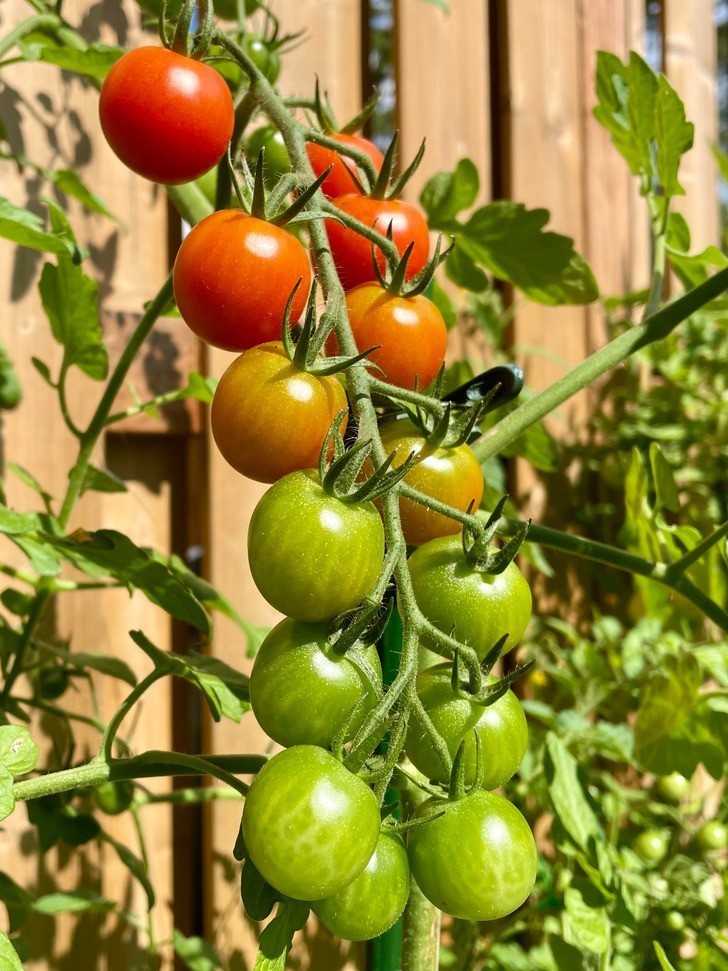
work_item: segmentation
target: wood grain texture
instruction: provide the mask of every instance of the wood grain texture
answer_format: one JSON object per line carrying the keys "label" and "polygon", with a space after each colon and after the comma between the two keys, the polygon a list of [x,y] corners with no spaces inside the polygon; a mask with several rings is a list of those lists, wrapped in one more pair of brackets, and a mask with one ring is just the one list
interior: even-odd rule
{"label": "wood grain texture", "polygon": [[687,195],[673,199],[673,208],[685,216],[691,231],[693,252],[719,242],[720,218],[717,194],[717,172],[710,146],[718,140],[717,68],[717,35],[714,21],[712,0],[696,0],[686,3],[681,0],[664,0],[664,29],[665,73],[685,104],[686,118],[695,124],[694,147],[684,157],[681,164],[679,180]]}
{"label": "wood grain texture", "polygon": [[[99,283],[101,304],[108,315],[136,314],[162,283],[168,269],[166,203],[161,191],[128,172],[106,146],[98,127],[97,91],[84,82],[49,65],[20,65],[4,69],[0,109],[13,149],[22,150],[33,163],[53,169],[72,168],[100,194],[119,222],[85,212],[78,203],[69,200],[68,213],[81,244],[90,250],[85,271]],[[2,458],[26,466],[56,497],[64,495],[67,473],[75,457],[75,442],[60,426],[53,394],[30,364],[31,354],[46,361],[55,375],[62,358],[41,308],[37,290],[38,271],[49,257],[27,250],[16,251],[4,240],[0,250],[2,313],[1,335],[17,365],[25,394],[21,408],[2,417]],[[171,484],[177,480],[174,460],[156,444],[152,448],[119,439],[107,451],[102,443],[93,461],[99,466],[108,461],[129,484],[129,493],[109,496],[87,494],[74,515],[70,528],[118,528],[138,542],[166,551],[171,548]],[[169,617],[137,595],[131,601],[125,591],[65,594],[43,621],[44,636],[71,642],[73,648],[121,657],[142,673],[149,667],[128,637],[128,629],[140,626],[162,649],[172,644]],[[0,836],[2,867],[33,892],[80,886],[104,893],[145,920],[140,891],[113,853],[96,846],[77,856],[62,845],[40,858],[36,855],[34,830],[25,824],[25,810],[21,807]],[[116,917],[82,919],[72,917],[38,918],[30,925],[31,971],[91,966],[106,971],[139,966],[146,938]],[[63,12],[88,40],[135,45],[141,41],[138,8],[134,2],[101,5],[84,0],[68,0]],[[145,811],[144,830],[154,853],[152,871],[159,900],[153,919],[158,939],[169,939],[172,923],[172,820],[170,810],[162,805]],[[132,734],[135,751],[171,745],[168,685],[163,685],[141,707]],[[52,191],[31,173],[18,174],[9,163],[2,163],[2,190],[13,202],[44,214],[39,197]],[[77,372],[69,383],[69,409],[79,425],[88,419],[101,389]],[[94,678],[94,691],[102,718],[109,718],[129,688],[110,678]],[[0,33],[28,15],[29,7],[20,0],[5,0],[0,11]],[[46,751],[65,742],[56,720],[44,717],[35,727]],[[129,819],[101,819],[108,831],[139,853]],[[9,476],[9,501],[20,509],[35,508],[36,496]],[[77,710],[92,714],[92,694],[82,680],[68,697]],[[79,731],[76,760],[95,752],[99,738],[92,729]],[[162,966],[170,967],[169,948]]]}

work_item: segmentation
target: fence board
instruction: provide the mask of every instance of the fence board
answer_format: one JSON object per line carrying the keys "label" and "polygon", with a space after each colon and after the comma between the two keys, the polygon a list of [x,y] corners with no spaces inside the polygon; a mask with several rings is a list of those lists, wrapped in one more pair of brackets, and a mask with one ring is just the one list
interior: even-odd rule
{"label": "fence board", "polygon": [[[102,195],[110,209],[124,220],[123,228],[70,203],[70,217],[82,245],[89,244],[88,272],[99,281],[106,308],[124,315],[135,314],[161,283],[167,268],[165,202],[162,192],[132,175],[113,156],[99,135],[96,91],[52,67],[35,64],[4,69],[0,105],[14,148],[21,147],[34,163],[52,168],[73,168]],[[63,494],[67,472],[75,453],[74,441],[47,418],[57,411],[52,394],[29,363],[31,353],[41,357],[57,372],[61,354],[51,338],[37,298],[36,281],[44,256],[0,246],[0,269],[5,307],[2,335],[19,370],[26,397],[20,409],[2,419],[2,455],[29,468],[57,496]],[[142,450],[127,444],[115,450],[117,469],[132,483],[128,495],[86,497],[71,526],[127,528],[134,540],[168,550],[171,537],[169,482],[174,479],[170,456],[158,448]],[[136,662],[126,631],[138,625],[163,648],[170,645],[170,627],[165,614],[138,598],[117,592],[66,595],[46,624],[53,636],[72,637],[74,650],[96,650]],[[3,867],[32,888],[73,887],[78,879],[132,908],[140,904],[138,889],[108,850],[95,848],[69,865],[67,848],[54,849],[41,860],[34,855],[34,831],[27,827],[22,807],[2,835]],[[106,922],[68,917],[36,920],[31,926],[32,969],[88,965],[90,953],[96,955],[95,967],[112,971],[140,963],[136,934],[111,918]],[[163,806],[149,810],[144,824],[155,851],[152,869],[160,900],[155,916],[156,935],[168,939],[171,924],[168,903],[172,896],[171,812]],[[106,42],[135,44],[140,41],[138,8],[132,2],[90,10],[87,0],[69,0],[67,16]],[[141,711],[133,739],[138,748],[166,747],[171,743],[168,695],[163,687]],[[43,193],[38,178],[18,176],[6,163],[2,189],[18,205]],[[79,423],[87,418],[93,401],[86,379],[73,380],[69,395],[70,410]],[[120,685],[107,678],[96,682],[101,716],[108,718],[122,697]],[[28,14],[27,3],[10,0],[0,14],[3,33]],[[20,508],[32,508],[36,498],[10,479],[9,499]],[[106,828],[137,851],[128,820],[113,820]],[[78,738],[92,753],[99,741],[91,732]],[[89,692],[78,690],[77,705],[89,713]],[[44,718],[38,728],[56,737],[58,726]],[[103,448],[95,460],[103,465]]]}
{"label": "fence board", "polygon": [[[286,33],[306,28],[306,40],[286,57],[279,88],[288,94],[312,96],[317,74],[338,117],[343,120],[355,114],[360,108],[361,86],[361,45],[359,0],[279,0],[272,5]],[[213,583],[227,595],[247,620],[260,625],[273,625],[280,616],[259,595],[250,577],[246,552],[247,527],[253,508],[266,487],[241,477],[225,463],[210,440],[209,472],[211,545],[208,560],[209,575]],[[245,918],[239,896],[239,867],[231,864],[231,851],[240,821],[240,806],[234,802],[209,806],[209,902],[208,925],[222,954],[237,961],[242,968],[250,965],[256,950],[257,929]],[[299,935],[291,957],[291,966],[304,971],[309,968],[333,971],[362,966],[363,946],[342,944],[323,931],[316,934],[312,918],[303,934]],[[210,727],[210,749],[215,752],[262,751],[269,743],[249,713],[239,727],[227,721]],[[221,617],[216,624],[213,653],[232,664],[249,669],[244,640],[231,624]],[[219,375],[235,356],[212,349],[209,361],[210,373]]]}
{"label": "fence board", "polygon": [[687,119],[695,124],[694,148],[685,156],[681,165],[680,181],[687,195],[674,199],[673,208],[684,215],[690,227],[694,252],[717,243],[720,236],[720,217],[716,190],[717,182],[716,166],[711,151],[711,144],[718,142],[717,67],[717,39],[712,0],[694,0],[690,4],[678,0],[664,0],[664,32],[665,72],[685,104]]}

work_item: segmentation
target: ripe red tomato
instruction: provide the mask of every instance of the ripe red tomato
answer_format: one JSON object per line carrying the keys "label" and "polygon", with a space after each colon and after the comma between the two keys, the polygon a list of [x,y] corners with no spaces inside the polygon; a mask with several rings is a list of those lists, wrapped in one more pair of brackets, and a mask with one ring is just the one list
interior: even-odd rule
{"label": "ripe red tomato", "polygon": [[372,645],[361,650],[361,657],[371,675],[371,681],[363,669],[361,660],[353,652],[341,653],[328,640],[327,625],[305,623],[286,618],[267,635],[256,656],[249,684],[251,706],[258,723],[270,738],[284,746],[311,744],[328,748],[339,731],[359,704],[359,710],[351,725],[352,736],[377,702],[382,683],[381,665],[376,647]]}
{"label": "ripe red tomato", "polygon": [[248,536],[248,554],[252,576],[260,592],[270,604],[288,616],[305,621],[326,621],[359,605],[372,588],[381,570],[385,547],[383,526],[375,506],[370,502],[344,502],[324,490],[314,470],[292,472],[274,484],[259,501],[251,518]]}
{"label": "ripe red tomato", "polygon": [[[338,154],[330,148],[311,142],[306,147],[309,160],[316,176],[320,176],[330,166],[334,167],[323,183],[322,190],[330,200],[349,194],[361,194],[350,172],[362,179],[354,161],[347,156]],[[383,157],[378,148],[370,141],[362,136],[343,134],[334,134],[329,136],[342,144],[366,153],[371,159],[377,172],[381,169]]]}
{"label": "ripe red tomato", "polygon": [[[387,453],[395,452],[393,467],[401,465],[412,452],[416,454],[416,462],[403,481],[419,491],[464,512],[473,504],[477,510],[482,497],[484,484],[481,468],[472,450],[466,443],[451,449],[430,445],[420,430],[408,418],[384,422],[380,431],[382,442]],[[402,526],[406,542],[410,545],[418,545],[439,537],[457,534],[463,530],[461,524],[453,519],[435,512],[409,499],[401,498],[399,503]]]}
{"label": "ripe red tomato", "polygon": [[[439,664],[420,673],[417,679],[417,692],[427,713],[446,744],[451,757],[455,756],[462,741],[465,740],[465,783],[471,786],[476,776],[474,729],[482,742],[480,748],[484,771],[482,787],[489,790],[502,786],[517,770],[526,752],[528,732],[524,711],[516,695],[510,690],[487,708],[454,692],[451,685],[452,664]],[[448,781],[429,737],[422,729],[415,719],[411,717],[406,745],[407,756],[418,769],[429,778],[444,783]]]}
{"label": "ripe red tomato", "polygon": [[101,127],[113,151],[132,170],[150,180],[164,184],[180,184],[196,179],[220,161],[226,150],[233,132],[234,108],[231,93],[222,77],[210,66],[163,48],[141,47],[124,54],[114,65],[104,81],[100,95],[99,108]]}
{"label": "ripe red tomato", "polygon": [[415,815],[419,817],[433,810],[444,810],[444,814],[410,830],[408,845],[412,874],[423,893],[437,908],[454,917],[471,920],[494,920],[511,913],[526,900],[534,886],[537,867],[537,852],[533,836],[526,820],[518,810],[504,798],[482,789],[458,801],[431,799],[421,804]]}
{"label": "ripe red tomato", "polygon": [[[386,235],[391,223],[393,241],[401,256],[410,243],[414,241],[414,247],[407,266],[407,279],[412,278],[426,266],[429,255],[429,234],[425,218],[413,205],[402,201],[373,199],[359,194],[349,193],[334,200],[335,205],[343,212]],[[330,245],[343,287],[347,290],[376,279],[372,263],[372,242],[333,219],[325,220]],[[377,262],[382,273],[386,267],[383,253],[377,249]]]}
{"label": "ripe red tomato", "polygon": [[245,800],[242,823],[245,846],[254,865],[268,883],[285,895],[300,900],[319,900],[337,892],[349,884],[364,870],[376,847],[380,828],[380,813],[376,797],[363,781],[344,767],[331,753],[315,746],[303,745],[286,749],[273,757],[258,773]]}
{"label": "ripe red tomato", "polygon": [[327,929],[340,938],[353,941],[369,940],[382,934],[391,927],[404,910],[410,891],[410,874],[407,853],[401,837],[397,834],[382,832],[373,855],[363,872],[350,884],[335,894],[313,903],[312,909]]}
{"label": "ripe red tomato", "polygon": [[271,342],[246,351],[232,363],[221,377],[213,399],[210,418],[213,436],[222,455],[230,465],[243,475],[258,481],[273,483],[290,472],[316,466],[320,450],[327,433],[338,412],[346,408],[346,396],[342,386],[335,376],[318,376],[302,371],[289,360],[281,342]]}
{"label": "ripe red tomato", "polygon": [[213,212],[196,225],[182,242],[175,261],[173,274],[175,298],[182,317],[191,329],[206,342],[226,350],[240,351],[280,338],[286,304],[296,283],[302,281],[293,301],[290,322],[294,324],[304,309],[312,277],[306,249],[296,238],[283,229],[234,209]]}
{"label": "ripe red tomato", "polygon": [[511,562],[502,573],[494,575],[483,572],[468,564],[465,558],[460,537],[442,537],[423,544],[408,558],[415,598],[421,610],[432,623],[445,633],[452,631],[457,639],[472,646],[482,660],[504,633],[510,634],[501,652],[511,651],[524,632],[531,617],[532,597],[528,584],[515,562]]}
{"label": "ripe red tomato", "polygon": [[[426,388],[437,375],[443,363],[447,346],[447,330],[443,317],[433,302],[421,295],[410,297],[393,295],[376,283],[365,283],[348,292],[346,302],[350,325],[358,348],[362,351],[373,346],[378,348],[367,358],[380,368],[382,379],[402,388],[415,389],[415,379],[420,390]],[[332,335],[327,343],[328,353],[337,354],[336,338]]]}

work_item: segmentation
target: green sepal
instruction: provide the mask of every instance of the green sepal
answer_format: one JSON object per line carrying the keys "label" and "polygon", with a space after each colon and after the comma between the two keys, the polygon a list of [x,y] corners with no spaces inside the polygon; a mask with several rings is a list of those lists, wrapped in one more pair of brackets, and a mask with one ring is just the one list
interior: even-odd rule
{"label": "green sepal", "polygon": [[500,549],[492,549],[491,545],[501,520],[504,507],[508,499],[507,494],[499,500],[484,526],[476,522],[471,525],[466,525],[463,531],[463,548],[466,561],[473,569],[492,575],[497,575],[505,571],[517,554],[525,540],[531,525],[531,520],[521,524],[506,545]]}

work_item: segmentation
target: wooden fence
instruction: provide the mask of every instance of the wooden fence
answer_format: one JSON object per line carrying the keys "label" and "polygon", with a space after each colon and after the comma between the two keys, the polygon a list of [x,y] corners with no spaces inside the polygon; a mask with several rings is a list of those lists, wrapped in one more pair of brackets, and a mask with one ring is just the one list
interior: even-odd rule
{"label": "wooden fence", "polygon": [[[634,180],[591,115],[596,50],[606,49],[622,55],[645,46],[645,3],[635,0],[451,0],[449,16],[423,0],[395,0],[396,111],[405,159],[427,138],[426,158],[409,191],[413,200],[427,176],[471,156],[481,172],[482,198],[504,197],[551,209],[553,229],[570,234],[595,271],[604,295],[644,287],[650,275],[647,226]],[[71,526],[122,528],[140,544],[183,554],[192,547],[201,547],[203,572],[253,624],[270,625],[277,617],[250,582],[245,551],[247,519],[263,488],[236,475],[209,445],[206,416],[196,404],[168,410],[157,421],[142,416],[107,434],[99,459],[130,486],[127,494],[86,494]],[[117,225],[71,205],[71,221],[90,251],[88,270],[101,284],[104,326],[113,352],[170,267],[177,228],[162,191],[126,171],[100,138],[94,89],[48,65],[4,68],[0,112],[11,142],[38,166],[77,168],[122,221]],[[234,971],[251,968],[255,930],[243,916],[231,850],[239,824],[240,803],[220,802],[204,808],[149,806],[142,817],[158,898],[152,922],[157,940],[168,940],[173,924],[187,933],[208,934]],[[2,419],[1,457],[27,467],[56,496],[62,491],[75,444],[46,416],[54,414],[53,395],[29,363],[33,354],[57,368],[60,348],[51,341],[36,290],[41,255],[0,244],[0,278],[3,288],[1,337],[20,368],[25,397],[22,407]],[[688,117],[696,123],[696,145],[684,164],[685,199],[678,201],[692,228],[696,247],[717,241],[719,233],[711,144],[717,133],[715,41],[711,0],[663,0],[662,15],[664,68],[687,105]],[[307,30],[308,39],[286,58],[279,87],[289,94],[310,94],[318,73],[340,118],[353,115],[360,106],[366,61],[361,0],[272,0],[287,31]],[[139,627],[160,646],[186,650],[190,635],[139,596],[91,591],[61,598],[47,626],[79,650],[95,650],[123,658],[141,672],[146,666],[126,632]],[[103,847],[80,858],[58,848],[40,859],[22,807],[0,834],[0,868],[34,891],[90,885],[142,913],[144,896],[112,853]],[[240,723],[210,724],[192,694],[162,681],[146,698],[130,739],[136,751],[174,747],[223,753],[261,750],[267,742],[249,714]],[[514,358],[525,367],[529,386],[540,389],[605,340],[600,308],[546,308],[519,302],[512,332]],[[137,936],[113,917],[86,920],[36,918],[31,937],[31,969],[94,967],[100,971],[140,966]],[[180,321],[166,320],[156,329],[131,379],[142,397],[172,388],[193,368],[221,374],[231,356],[216,350],[203,352]],[[132,0],[65,0],[64,13],[88,38],[133,46],[146,41]],[[343,945],[309,927],[294,951],[296,968],[333,971],[363,967],[363,948]],[[236,666],[248,665],[241,634],[223,618],[218,620],[210,652]],[[38,197],[39,182],[2,163],[2,193],[18,205]],[[97,684],[101,717],[107,718],[123,697],[120,683],[106,678]],[[4,36],[29,10],[23,0],[1,0],[0,33]],[[543,503],[537,482],[518,470],[517,489],[536,512]],[[590,402],[586,394],[556,418],[556,431],[581,420]],[[33,508],[34,496],[9,475],[9,499],[18,509]],[[88,409],[88,393],[81,381],[71,389],[70,408],[80,421]],[[135,839],[129,819],[105,820],[112,834],[125,843]],[[39,725],[49,738],[57,727],[46,718]],[[79,690],[75,704],[83,711],[89,700]],[[89,729],[89,752],[97,739]]]}

